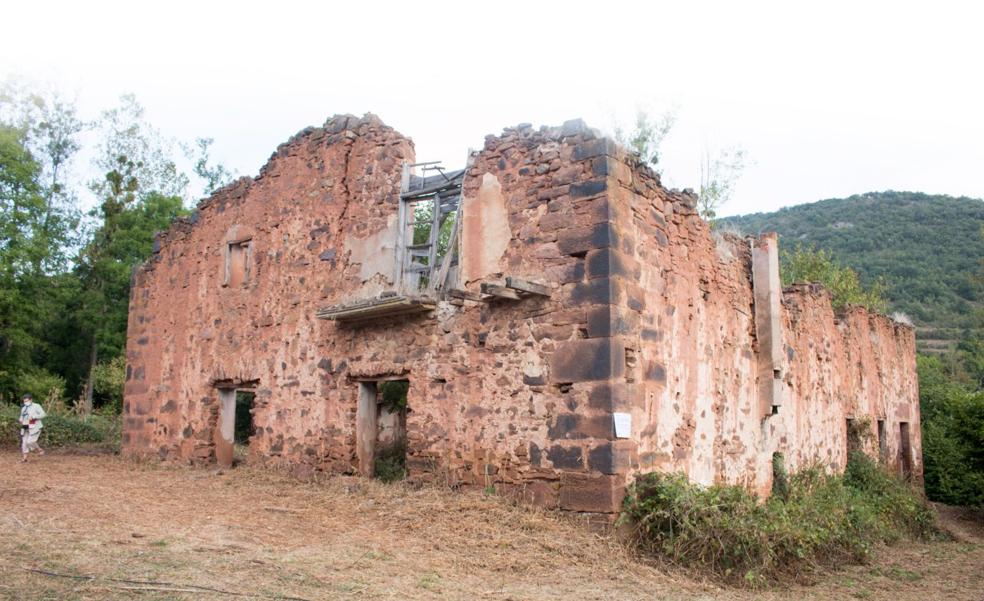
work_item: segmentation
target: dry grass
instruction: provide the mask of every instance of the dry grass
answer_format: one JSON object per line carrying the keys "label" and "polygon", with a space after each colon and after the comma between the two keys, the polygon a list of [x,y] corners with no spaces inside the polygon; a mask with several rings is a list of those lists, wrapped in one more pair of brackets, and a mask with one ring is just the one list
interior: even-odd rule
{"label": "dry grass", "polygon": [[[903,600],[935,598],[982,599],[980,571],[984,558],[981,545],[954,543],[910,546],[881,563],[831,575],[820,586],[762,593],[722,589],[656,570],[610,538],[591,534],[570,521],[478,493],[455,493],[435,488],[418,489],[338,476],[305,483],[274,472],[243,468],[221,473],[211,470],[138,464],[108,456],[50,455],[23,466],[14,452],[1,452],[0,463],[0,599],[224,599],[296,597],[307,599],[707,599],[860,598]],[[28,572],[24,568],[97,576],[96,580],[75,580]],[[244,594],[248,597],[192,590],[196,585]],[[167,586],[126,583],[118,580],[165,582]]]}

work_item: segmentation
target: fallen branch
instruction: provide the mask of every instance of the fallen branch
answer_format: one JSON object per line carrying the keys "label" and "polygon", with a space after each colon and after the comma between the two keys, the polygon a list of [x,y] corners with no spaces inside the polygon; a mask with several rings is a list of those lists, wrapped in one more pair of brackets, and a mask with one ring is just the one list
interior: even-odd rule
{"label": "fallen branch", "polygon": [[[53,577],[65,578],[77,580],[94,581],[101,580],[125,584],[149,586],[170,587],[162,590],[168,590],[174,592],[209,592],[233,596],[250,597],[260,596],[272,599],[277,599],[291,601],[311,601],[305,598],[282,595],[265,595],[257,593],[244,593],[190,584],[171,583],[167,582],[134,580],[96,576],[67,574],[32,568],[21,568],[25,571]],[[131,587],[129,590],[142,590]],[[143,590],[155,590],[157,589],[145,588]]]}
{"label": "fallen branch", "polygon": [[[197,588],[184,588],[161,586],[115,586],[111,588],[118,590],[137,591],[156,591],[175,592],[198,593],[204,592]],[[236,595],[240,595],[240,593],[231,593]]]}

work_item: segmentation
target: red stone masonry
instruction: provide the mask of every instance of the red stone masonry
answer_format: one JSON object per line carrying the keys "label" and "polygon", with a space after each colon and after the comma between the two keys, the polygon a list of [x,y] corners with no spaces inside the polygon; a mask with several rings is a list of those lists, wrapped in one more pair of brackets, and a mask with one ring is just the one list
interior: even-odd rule
{"label": "red stone masonry", "polygon": [[[886,461],[899,463],[901,422],[908,423],[914,477],[921,473],[913,329],[857,308],[837,317],[825,292],[807,285],[777,291],[778,278],[752,281],[754,244],[766,259],[775,252],[775,240],[750,241],[711,232],[695,212],[693,196],[663,189],[655,175],[611,142],[576,121],[557,128],[510,127],[473,156],[462,186],[460,266],[454,287],[474,292],[509,275],[546,285],[552,294],[515,300],[441,301],[433,312],[352,325],[316,319],[317,309],[372,297],[392,288],[402,164],[414,162],[413,142],[373,117],[334,116],[321,128],[307,128],[278,149],[256,179],[243,178],[201,202],[191,218],[179,221],[159,237],[154,257],[134,273],[128,333],[123,449],[128,455],[197,462],[214,462],[221,423],[219,389],[248,388],[256,392],[248,461],[339,473],[358,470],[356,424],[360,380],[408,379],[408,465],[411,478],[481,486],[491,485],[549,508],[604,514],[617,511],[626,485],[635,474],[653,470],[685,470],[694,481],[739,483],[768,494],[773,452],[783,452],[790,470],[816,462],[842,470],[846,456],[846,420],[870,417],[873,437],[884,420]],[[627,414],[631,430],[616,438],[614,415]]]}

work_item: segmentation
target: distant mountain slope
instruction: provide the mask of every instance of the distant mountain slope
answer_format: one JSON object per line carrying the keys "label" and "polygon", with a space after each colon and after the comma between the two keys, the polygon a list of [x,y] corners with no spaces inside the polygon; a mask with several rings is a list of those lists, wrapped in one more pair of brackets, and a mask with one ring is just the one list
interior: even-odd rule
{"label": "distant mountain slope", "polygon": [[735,227],[747,235],[774,230],[780,234],[780,248],[791,249],[797,242],[831,251],[840,262],[857,270],[866,284],[883,277],[893,310],[904,312],[913,319],[917,327],[921,346],[926,350],[945,346],[958,337],[961,330],[972,325],[971,315],[984,299],[979,281],[984,253],[984,201],[970,198],[888,191],[827,200],[785,208],[773,213],[760,213],[719,219],[721,227]]}

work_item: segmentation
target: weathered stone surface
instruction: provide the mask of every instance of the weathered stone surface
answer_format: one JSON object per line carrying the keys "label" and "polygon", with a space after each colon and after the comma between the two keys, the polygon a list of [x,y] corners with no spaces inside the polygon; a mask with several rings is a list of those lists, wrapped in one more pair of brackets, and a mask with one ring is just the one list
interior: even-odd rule
{"label": "weathered stone surface", "polygon": [[619,234],[617,228],[611,223],[603,222],[592,225],[568,228],[558,234],[557,242],[560,252],[569,255],[576,255],[585,254],[591,250],[620,246],[622,238]]}
{"label": "weathered stone surface", "polygon": [[782,405],[782,387],[776,385],[782,376],[783,347],[780,302],[782,294],[782,288],[779,275],[778,240],[775,232],[753,239],[751,252],[752,260],[752,276],[755,312],[756,338],[759,348],[757,369],[759,385],[760,410],[763,417],[772,414],[772,407]]}
{"label": "weathered stone surface", "polygon": [[465,193],[462,202],[462,280],[466,283],[471,282],[500,271],[499,263],[509,244],[512,235],[509,224],[509,216],[501,184],[494,173],[484,173],[481,177],[481,183],[475,195]]}
{"label": "weathered stone surface", "polygon": [[627,473],[637,466],[637,445],[635,441],[629,440],[617,440],[609,442],[601,443],[590,450],[588,454],[588,465],[590,469],[599,471],[604,474],[614,474]]}
{"label": "weathered stone surface", "polygon": [[575,473],[566,473],[562,476],[560,485],[559,506],[565,510],[579,512],[598,512],[602,513],[618,511],[624,494],[624,477],[613,475],[594,475]]}
{"label": "weathered stone surface", "polygon": [[621,377],[624,370],[623,348],[619,342],[608,338],[567,341],[558,344],[551,363],[551,380],[556,383],[595,381]]}
{"label": "weathered stone surface", "polygon": [[599,138],[574,146],[572,158],[576,161],[580,161],[606,155],[613,157],[617,155],[617,146],[610,138]]}
{"label": "weathered stone surface", "polygon": [[562,439],[577,439],[592,438],[605,440],[613,437],[613,422],[610,414],[596,415],[588,415],[573,413],[564,413],[556,416],[548,431],[548,437],[553,440]]}
{"label": "weathered stone surface", "polygon": [[601,305],[590,308],[587,315],[587,333],[589,337],[594,338],[636,334],[639,330],[639,313],[630,309],[620,307],[616,305]]}
{"label": "weathered stone surface", "polygon": [[555,469],[572,470],[578,470],[584,467],[583,451],[581,447],[567,447],[559,445],[554,445],[548,450],[547,457]]}
{"label": "weathered stone surface", "polygon": [[571,185],[569,193],[571,198],[574,200],[586,197],[595,196],[604,192],[607,188],[607,182],[604,178]]}
{"label": "weathered stone surface", "polygon": [[586,256],[586,270],[588,279],[603,278],[616,276],[625,278],[633,281],[638,280],[640,274],[639,269],[634,260],[615,249],[609,248],[589,251]]}

